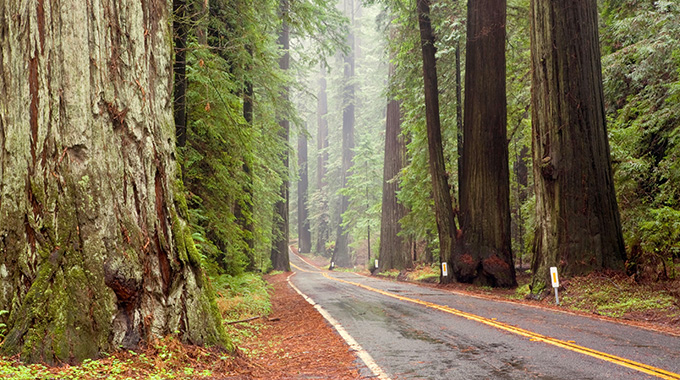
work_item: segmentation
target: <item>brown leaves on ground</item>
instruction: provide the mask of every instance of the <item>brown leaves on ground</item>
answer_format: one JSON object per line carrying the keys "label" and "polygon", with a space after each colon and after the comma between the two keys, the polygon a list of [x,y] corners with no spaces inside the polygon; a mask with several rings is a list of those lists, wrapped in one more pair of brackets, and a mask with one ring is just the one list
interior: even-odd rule
{"label": "brown leaves on ground", "polygon": [[272,299],[272,312],[270,318],[256,322],[262,325],[257,336],[240,344],[242,350],[248,353],[250,363],[258,369],[252,372],[252,379],[360,379],[356,358],[347,345],[316,310],[289,286],[286,280],[290,272],[266,277],[273,288]]}

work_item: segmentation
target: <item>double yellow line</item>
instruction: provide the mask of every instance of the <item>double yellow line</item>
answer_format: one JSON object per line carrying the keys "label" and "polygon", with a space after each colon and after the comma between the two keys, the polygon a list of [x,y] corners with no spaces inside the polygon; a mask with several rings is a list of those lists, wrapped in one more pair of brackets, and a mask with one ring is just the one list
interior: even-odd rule
{"label": "double yellow line", "polygon": [[[617,356],[595,350],[566,341],[546,336],[530,331],[494,320],[465,312],[446,306],[436,304],[418,299],[406,297],[378,289],[362,284],[333,277],[326,272],[321,272],[323,276],[331,280],[352,285],[399,300],[413,303],[458,316],[518,335],[526,337],[533,341],[538,341],[575,352],[579,353],[641,372],[663,379],[672,380],[680,380],[680,374],[675,373]],[[301,268],[297,266],[293,265],[297,269],[304,272],[312,272]]]}

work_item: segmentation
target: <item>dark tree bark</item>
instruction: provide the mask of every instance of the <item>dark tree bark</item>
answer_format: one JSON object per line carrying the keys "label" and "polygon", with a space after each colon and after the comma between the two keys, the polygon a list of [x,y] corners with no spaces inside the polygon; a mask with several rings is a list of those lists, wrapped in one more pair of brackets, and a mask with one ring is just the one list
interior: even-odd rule
{"label": "dark tree bark", "polygon": [[[253,220],[254,207],[253,200],[253,191],[252,152],[247,151],[244,155],[242,169],[247,179],[243,186],[244,197],[245,203],[243,204],[236,202],[234,214],[237,222],[244,235],[244,241],[247,247],[246,256],[248,260],[246,267],[246,271],[254,271],[256,267],[254,245],[254,234],[255,232]],[[246,81],[243,94],[243,118],[252,130],[253,120],[253,97],[254,95],[252,82]],[[248,146],[252,146],[250,141]]]}
{"label": "dark tree bark", "polygon": [[614,186],[605,120],[598,28],[597,4],[595,0],[580,1],[568,0],[541,1],[532,0],[532,132],[533,162],[536,202],[536,229],[532,264],[534,293],[540,291],[549,281],[549,266],[558,266],[561,276],[581,275],[602,268],[622,269],[626,258]]}
{"label": "dark tree bark", "polygon": [[436,48],[434,44],[435,40],[431,25],[429,0],[417,0],[417,6],[423,61],[423,71],[425,98],[430,173],[432,178],[433,193],[440,248],[440,263],[447,263],[449,267],[446,276],[441,273],[440,282],[445,284],[451,282],[453,278],[451,269],[456,233],[455,217],[453,212],[451,195],[444,160],[440,123],[436,63]]}
{"label": "dark tree bark", "polygon": [[175,59],[173,67],[174,73],[174,115],[176,134],[176,146],[180,148],[186,146],[187,126],[187,117],[186,94],[187,89],[186,68],[186,49],[187,37],[189,28],[188,21],[186,0],[173,0],[173,22],[175,50]]}
{"label": "dark tree bark", "polygon": [[[328,123],[326,117],[328,110],[326,87],[327,86],[325,77],[326,69],[322,66],[320,70],[319,88],[317,106],[317,149],[318,153],[317,160],[317,175],[316,179],[317,189],[323,194],[325,193],[327,184],[325,179],[326,175],[326,165],[328,161]],[[322,217],[318,225],[318,230],[316,238],[316,243],[315,252],[319,254],[325,254],[325,245],[329,237],[329,230],[328,221]],[[328,201],[324,197],[321,202]]]}
{"label": "dark tree bark", "polygon": [[[398,175],[406,163],[406,145],[401,132],[401,124],[402,116],[400,102],[395,99],[390,99],[387,105],[386,116],[385,149],[384,161],[382,203],[379,260],[378,271],[384,271],[390,269],[397,269],[402,270],[413,266],[409,243],[404,237],[399,235],[401,228],[400,220],[408,213],[405,206],[398,201],[397,194],[399,187]],[[392,51],[388,72],[388,79],[393,78],[396,70],[393,61],[395,55]]]}
{"label": "dark tree bark", "polygon": [[464,282],[473,282],[485,285],[507,287],[516,286],[515,271],[511,247],[511,225],[509,197],[508,145],[507,141],[505,40],[506,0],[468,0],[468,7],[465,89],[465,99],[462,166],[459,181],[462,240],[461,255],[455,266],[457,280]]}
{"label": "dark tree bark", "polygon": [[308,173],[307,150],[307,137],[305,134],[301,134],[298,138],[298,163],[300,172],[299,175],[300,178],[298,182],[298,231],[299,237],[298,242],[299,252],[304,253],[311,253],[311,236],[309,219],[308,214],[307,200],[308,186]]}
{"label": "dark tree bark", "polygon": [[[282,173],[283,179],[280,192],[281,199],[275,205],[273,229],[273,244],[270,257],[273,270],[290,271],[289,255],[288,251],[289,233],[289,182],[287,173]],[[281,70],[288,70],[290,66],[290,56],[289,52],[290,44],[290,27],[286,20],[288,18],[289,4],[288,0],[281,0],[279,11],[281,16],[282,22],[278,43],[284,52],[279,61],[279,66]],[[288,171],[289,161],[289,150],[288,146],[290,123],[286,117],[281,117],[279,123],[280,127],[281,139],[284,145],[283,152],[281,156],[284,170]],[[282,91],[281,97],[287,102],[289,98],[289,88],[285,87]]]}
{"label": "dark tree bark", "polygon": [[[342,186],[346,187],[349,174],[352,164],[354,143],[355,99],[354,77],[355,65],[354,53],[355,49],[353,27],[354,29],[354,19],[353,15],[354,5],[354,0],[345,0],[345,13],[350,19],[352,24],[347,39],[347,43],[351,50],[349,53],[344,55],[344,73],[343,104],[342,147]],[[349,238],[348,233],[340,222],[337,228],[335,245],[331,261],[335,266],[342,267],[351,267],[351,261],[349,247]],[[347,195],[341,195],[340,216],[349,208],[349,199]]]}
{"label": "dark tree bark", "polygon": [[177,332],[182,340],[195,344],[227,344],[211,288],[200,268],[200,258],[184,220],[187,211],[180,180],[176,181],[173,110],[171,25],[169,3],[155,2],[93,0],[86,2],[0,2],[0,216],[0,310],[9,310],[8,329],[1,351],[5,355],[19,354],[26,362],[73,363],[122,348],[134,348],[154,338]]}
{"label": "dark tree bark", "polygon": [[461,68],[460,46],[460,42],[457,42],[455,52],[456,87],[456,111],[457,145],[458,155],[457,162],[458,176],[462,171],[463,143],[463,109],[462,111],[463,104],[462,91]]}

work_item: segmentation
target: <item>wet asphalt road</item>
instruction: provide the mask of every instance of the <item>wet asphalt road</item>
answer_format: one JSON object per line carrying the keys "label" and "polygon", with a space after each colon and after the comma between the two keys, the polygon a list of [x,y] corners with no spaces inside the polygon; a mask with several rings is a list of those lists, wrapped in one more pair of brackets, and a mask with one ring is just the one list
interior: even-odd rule
{"label": "wet asphalt road", "polygon": [[[590,349],[650,366],[652,373],[660,369],[661,373],[651,374],[627,367],[618,360],[614,363],[558,346],[449,313],[388,296],[350,284],[327,278],[322,273],[291,253],[291,263],[298,267],[290,281],[301,291],[329,313],[365,350],[391,379],[673,379],[680,379],[680,337],[615,323],[512,303],[488,300],[410,284],[392,282],[343,272],[325,272],[330,277],[363,285],[400,296],[446,306],[455,309]],[[366,368],[361,372],[368,377],[374,375]]]}

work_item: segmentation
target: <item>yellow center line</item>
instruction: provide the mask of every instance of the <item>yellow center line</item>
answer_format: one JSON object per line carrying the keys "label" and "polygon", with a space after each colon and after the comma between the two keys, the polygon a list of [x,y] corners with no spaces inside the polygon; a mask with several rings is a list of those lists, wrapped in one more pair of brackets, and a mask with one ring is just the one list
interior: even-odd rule
{"label": "yellow center line", "polygon": [[[473,314],[461,311],[450,307],[429,302],[418,299],[406,297],[378,289],[362,284],[333,277],[326,272],[319,272],[325,277],[331,280],[352,285],[396,299],[417,304],[458,316],[518,335],[530,338],[533,341],[538,341],[596,358],[605,361],[645,373],[662,379],[675,380],[680,380],[680,374],[671,372],[655,367],[614,355],[609,354],[555,338],[543,335],[517,327]],[[317,271],[312,271],[303,269],[295,265],[290,264],[295,268],[301,271],[309,273],[320,273]]]}

